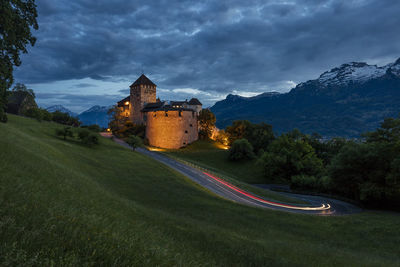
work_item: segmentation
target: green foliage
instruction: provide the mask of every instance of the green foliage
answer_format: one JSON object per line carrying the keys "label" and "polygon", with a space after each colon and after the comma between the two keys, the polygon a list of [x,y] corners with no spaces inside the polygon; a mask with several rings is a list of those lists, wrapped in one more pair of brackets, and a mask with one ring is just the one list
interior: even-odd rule
{"label": "green foliage", "polygon": [[132,122],[128,120],[126,121],[125,121],[122,127],[114,132],[117,136],[124,138],[128,137],[132,135],[138,136],[141,138],[145,138],[145,134],[146,126],[144,125],[137,125],[132,123]]}
{"label": "green foliage", "polygon": [[71,128],[72,127],[65,127],[61,128],[57,128],[55,131],[57,136],[62,136],[64,140],[67,140],[67,137],[73,137],[73,132]]}
{"label": "green foliage", "polygon": [[245,138],[253,145],[254,150],[257,154],[260,149],[266,150],[271,142],[275,138],[272,130],[272,126],[265,123],[255,124],[251,123],[246,120],[238,120],[234,121],[232,125],[226,128],[226,133],[228,136],[229,144],[233,144],[236,140]]}
{"label": "green foliage", "polygon": [[6,117],[5,110],[7,102],[7,91],[13,83],[13,67],[21,65],[20,56],[21,53],[27,53],[26,46],[29,44],[33,46],[36,40],[31,33],[31,28],[38,29],[38,25],[36,19],[37,15],[36,6],[33,0],[18,1],[14,0],[2,0],[0,7],[0,59],[0,122],[6,122]]}
{"label": "green foliage", "polygon": [[42,121],[43,117],[43,114],[40,108],[30,108],[25,111],[23,115],[27,117],[34,118],[38,120],[38,121]]}
{"label": "green foliage", "polygon": [[290,134],[284,134],[277,138],[269,145],[268,149],[261,158],[260,161],[264,168],[266,177],[271,180],[290,182],[292,176],[304,175],[309,176],[316,176],[320,175],[323,169],[322,160],[317,157],[313,148],[304,139],[295,139],[294,134],[288,133]]}
{"label": "green foliage", "polygon": [[[395,213],[367,211],[349,216],[309,216],[251,207],[224,200],[203,189],[172,169],[139,153],[133,153],[104,138],[99,138],[102,145],[95,149],[89,149],[74,142],[67,142],[49,137],[61,125],[27,119],[19,116],[9,115],[9,124],[0,124],[0,204],[0,266],[219,266],[396,266],[400,260],[399,247],[400,238],[398,233],[399,215]],[[228,161],[225,152],[221,150],[223,158],[233,167],[242,163]],[[249,162],[243,162],[250,170]]]}
{"label": "green foliage", "polygon": [[13,91],[8,92],[8,102],[6,110],[9,113],[20,115],[25,115],[26,112],[30,109],[35,108],[37,109],[38,107],[35,101],[35,95],[32,89],[28,89],[24,84],[17,83],[12,90]]}
{"label": "green foliage", "polygon": [[380,128],[376,129],[378,130],[372,132],[368,132],[362,135],[366,138],[366,143],[380,142],[389,142],[391,143],[400,141],[400,118],[387,118],[381,123]]}
{"label": "green foliage", "polygon": [[397,178],[399,175],[399,165],[398,151],[400,151],[400,143],[374,142],[361,144],[347,144],[333,160],[329,168],[329,173],[332,180],[332,190],[342,195],[361,201],[369,206],[394,207],[400,208],[400,182]]}
{"label": "green foliage", "polygon": [[135,135],[133,135],[129,136],[126,140],[126,142],[134,151],[137,148],[142,146],[143,144],[143,142],[141,138]]}
{"label": "green foliage", "polygon": [[92,132],[87,129],[83,128],[82,128],[78,130],[78,137],[81,141],[82,143],[90,146],[91,145],[99,144],[98,134],[96,134]]}
{"label": "green foliage", "polygon": [[208,109],[202,109],[199,114],[198,118],[199,128],[199,137],[202,139],[209,139],[211,136],[215,127],[216,119],[215,115]]}
{"label": "green foliage", "polygon": [[53,117],[52,113],[51,113],[45,109],[41,109],[40,107],[40,111],[42,115],[41,115],[43,120],[46,121],[52,121]]}
{"label": "green foliage", "polygon": [[55,122],[66,125],[75,126],[73,127],[78,127],[81,123],[78,118],[73,117],[68,114],[69,113],[65,113],[58,111],[56,111],[52,113],[52,120]]}
{"label": "green foliage", "polygon": [[109,125],[108,125],[112,132],[114,134],[122,137],[119,132],[120,131],[125,127],[125,124],[128,120],[128,118],[127,118],[122,115],[122,111],[117,105],[114,106],[108,110],[107,114],[110,116],[110,120]]}
{"label": "green foliage", "polygon": [[93,132],[99,132],[101,131],[101,127],[99,125],[95,124],[91,125],[90,125],[86,128],[89,130]]}
{"label": "green foliage", "polygon": [[229,159],[233,161],[248,159],[252,159],[256,156],[254,154],[252,145],[245,139],[239,139],[234,142],[229,150]]}

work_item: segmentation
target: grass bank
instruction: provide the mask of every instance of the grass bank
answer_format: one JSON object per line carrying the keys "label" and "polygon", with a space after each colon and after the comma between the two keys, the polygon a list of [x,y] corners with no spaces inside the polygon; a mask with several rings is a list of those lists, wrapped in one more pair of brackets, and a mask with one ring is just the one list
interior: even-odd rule
{"label": "grass bank", "polygon": [[158,265],[210,266],[285,265],[366,266],[370,265],[395,266],[400,262],[400,256],[398,227],[400,219],[397,213],[367,212],[351,216],[333,217],[321,217],[293,214],[250,207],[239,205],[212,195],[178,173],[142,155],[119,146],[101,137],[99,146],[89,148],[73,140],[65,142],[54,135],[54,131],[59,125],[9,115],[9,123],[0,125],[0,265],[22,265],[26,266],[61,265],[151,266]]}

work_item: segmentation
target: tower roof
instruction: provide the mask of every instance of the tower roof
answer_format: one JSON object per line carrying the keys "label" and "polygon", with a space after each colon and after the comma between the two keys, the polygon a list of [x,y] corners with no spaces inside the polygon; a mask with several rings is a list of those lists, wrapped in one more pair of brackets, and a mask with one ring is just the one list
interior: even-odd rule
{"label": "tower roof", "polygon": [[152,81],[143,74],[130,86],[141,85],[149,85],[156,86]]}

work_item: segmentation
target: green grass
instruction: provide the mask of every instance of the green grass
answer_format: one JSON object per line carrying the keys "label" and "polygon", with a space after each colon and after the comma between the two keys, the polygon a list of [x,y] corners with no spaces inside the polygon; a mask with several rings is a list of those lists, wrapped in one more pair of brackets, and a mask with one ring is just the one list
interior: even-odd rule
{"label": "green grass", "polygon": [[0,265],[5,266],[89,265],[94,266],[153,266],[157,265],[206,266],[241,266],[245,265],[262,266],[281,265],[320,266],[396,266],[400,262],[399,235],[400,216],[396,213],[378,212],[366,212],[350,216],[326,217],[299,215],[244,206],[216,197],[178,173],[142,155],[121,147],[109,140],[101,138],[99,147],[88,148],[73,140],[65,142],[54,135],[54,130],[58,125],[9,115],[9,123],[0,125]]}
{"label": "green grass", "polygon": [[262,166],[258,164],[256,159],[243,161],[228,161],[228,151],[218,147],[218,143],[211,141],[207,141],[199,140],[180,150],[170,150],[165,153],[196,164],[210,170],[221,173],[221,174],[249,184],[266,183],[268,182],[264,176]]}

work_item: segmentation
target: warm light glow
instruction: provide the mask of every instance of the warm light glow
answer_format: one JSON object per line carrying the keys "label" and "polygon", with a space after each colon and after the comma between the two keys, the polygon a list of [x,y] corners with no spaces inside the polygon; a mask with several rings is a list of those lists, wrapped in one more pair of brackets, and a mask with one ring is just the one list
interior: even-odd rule
{"label": "warm light glow", "polygon": [[109,128],[107,128],[106,131],[109,132],[112,130]]}
{"label": "warm light glow", "polygon": [[129,101],[127,101],[126,100],[125,105],[129,105]]}
{"label": "warm light glow", "polygon": [[269,201],[259,198],[247,192],[236,187],[225,181],[206,172],[202,172],[206,175],[211,178],[241,194],[253,199],[259,202],[268,204],[274,206],[290,209],[305,210],[317,210],[315,211],[329,210],[331,206],[329,205],[331,204],[322,204],[321,206],[317,207],[308,207],[296,206],[280,203]]}
{"label": "warm light glow", "polygon": [[163,151],[167,151],[164,149],[160,148],[148,147],[148,150],[153,151],[159,151],[157,152]]}

